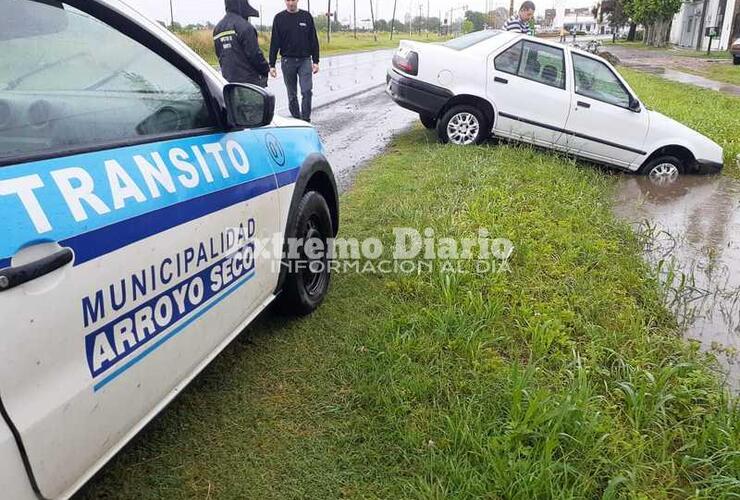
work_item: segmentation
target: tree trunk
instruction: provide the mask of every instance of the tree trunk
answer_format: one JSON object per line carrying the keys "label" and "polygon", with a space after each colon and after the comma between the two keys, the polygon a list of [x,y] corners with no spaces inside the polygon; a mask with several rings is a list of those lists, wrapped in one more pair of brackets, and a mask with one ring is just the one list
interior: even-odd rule
{"label": "tree trunk", "polygon": [[627,41],[633,41],[635,40],[636,30],[636,23],[630,23],[627,39]]}

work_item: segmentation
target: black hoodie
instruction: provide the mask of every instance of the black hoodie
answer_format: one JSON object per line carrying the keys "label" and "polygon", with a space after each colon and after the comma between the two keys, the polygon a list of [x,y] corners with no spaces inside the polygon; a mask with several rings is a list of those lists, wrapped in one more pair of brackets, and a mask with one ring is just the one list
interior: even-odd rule
{"label": "black hoodie", "polygon": [[269,67],[258,44],[256,29],[248,22],[248,17],[258,17],[258,12],[248,4],[248,0],[225,0],[226,15],[217,25],[214,30],[214,43],[223,76],[230,82],[249,83],[257,83],[269,74]]}

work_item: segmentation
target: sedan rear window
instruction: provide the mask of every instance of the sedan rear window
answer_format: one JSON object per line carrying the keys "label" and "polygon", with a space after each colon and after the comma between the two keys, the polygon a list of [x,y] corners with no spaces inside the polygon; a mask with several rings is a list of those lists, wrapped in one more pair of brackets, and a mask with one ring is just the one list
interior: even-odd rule
{"label": "sedan rear window", "polygon": [[483,30],[467,34],[449,41],[443,44],[445,46],[455,50],[462,50],[489,39],[501,33],[501,30]]}

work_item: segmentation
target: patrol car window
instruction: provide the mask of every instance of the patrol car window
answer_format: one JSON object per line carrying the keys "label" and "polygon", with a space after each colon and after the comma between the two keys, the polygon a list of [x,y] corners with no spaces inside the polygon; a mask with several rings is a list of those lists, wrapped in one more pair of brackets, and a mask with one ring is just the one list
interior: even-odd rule
{"label": "patrol car window", "polygon": [[494,61],[494,65],[496,70],[516,75],[518,68],[522,50],[523,42],[518,42],[497,56]]}
{"label": "patrol car window", "polygon": [[[199,86],[163,58],[120,32],[83,12],[65,4],[27,0],[16,0],[3,9],[22,9],[29,36],[0,38],[2,61],[0,68],[0,161],[19,156],[95,146],[115,141],[144,139],[148,136],[175,133],[215,126]],[[38,28],[51,24],[56,27],[52,30]],[[59,22],[59,16],[64,16],[64,22]]]}

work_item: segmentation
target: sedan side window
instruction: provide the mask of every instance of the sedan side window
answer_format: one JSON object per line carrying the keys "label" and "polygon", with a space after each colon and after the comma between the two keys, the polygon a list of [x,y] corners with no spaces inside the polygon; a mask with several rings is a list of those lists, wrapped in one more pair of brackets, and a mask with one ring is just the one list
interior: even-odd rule
{"label": "sedan side window", "polygon": [[16,157],[72,149],[102,146],[113,142],[146,140],[147,136],[158,136],[215,126],[199,86],[162,57],[88,14],[63,3],[18,0],[12,4],[10,15],[22,13],[24,28],[8,36],[0,36],[0,51],[3,55],[3,68],[0,72],[0,162]]}
{"label": "sedan side window", "polygon": [[629,94],[618,78],[603,62],[574,53],[572,53],[575,77],[575,93],[621,107],[629,108],[630,98]]}
{"label": "sedan side window", "polygon": [[496,70],[516,75],[517,73],[522,50],[523,42],[519,42],[506,50],[497,56],[494,61],[494,66]]}
{"label": "sedan side window", "polygon": [[512,74],[547,85],[563,89],[565,87],[564,54],[563,50],[558,48],[527,41],[523,41],[514,45],[497,56],[493,62],[496,70]]}
{"label": "sedan side window", "polygon": [[522,77],[555,87],[564,88],[564,55],[563,50],[558,48],[527,41],[524,44],[518,74]]}

